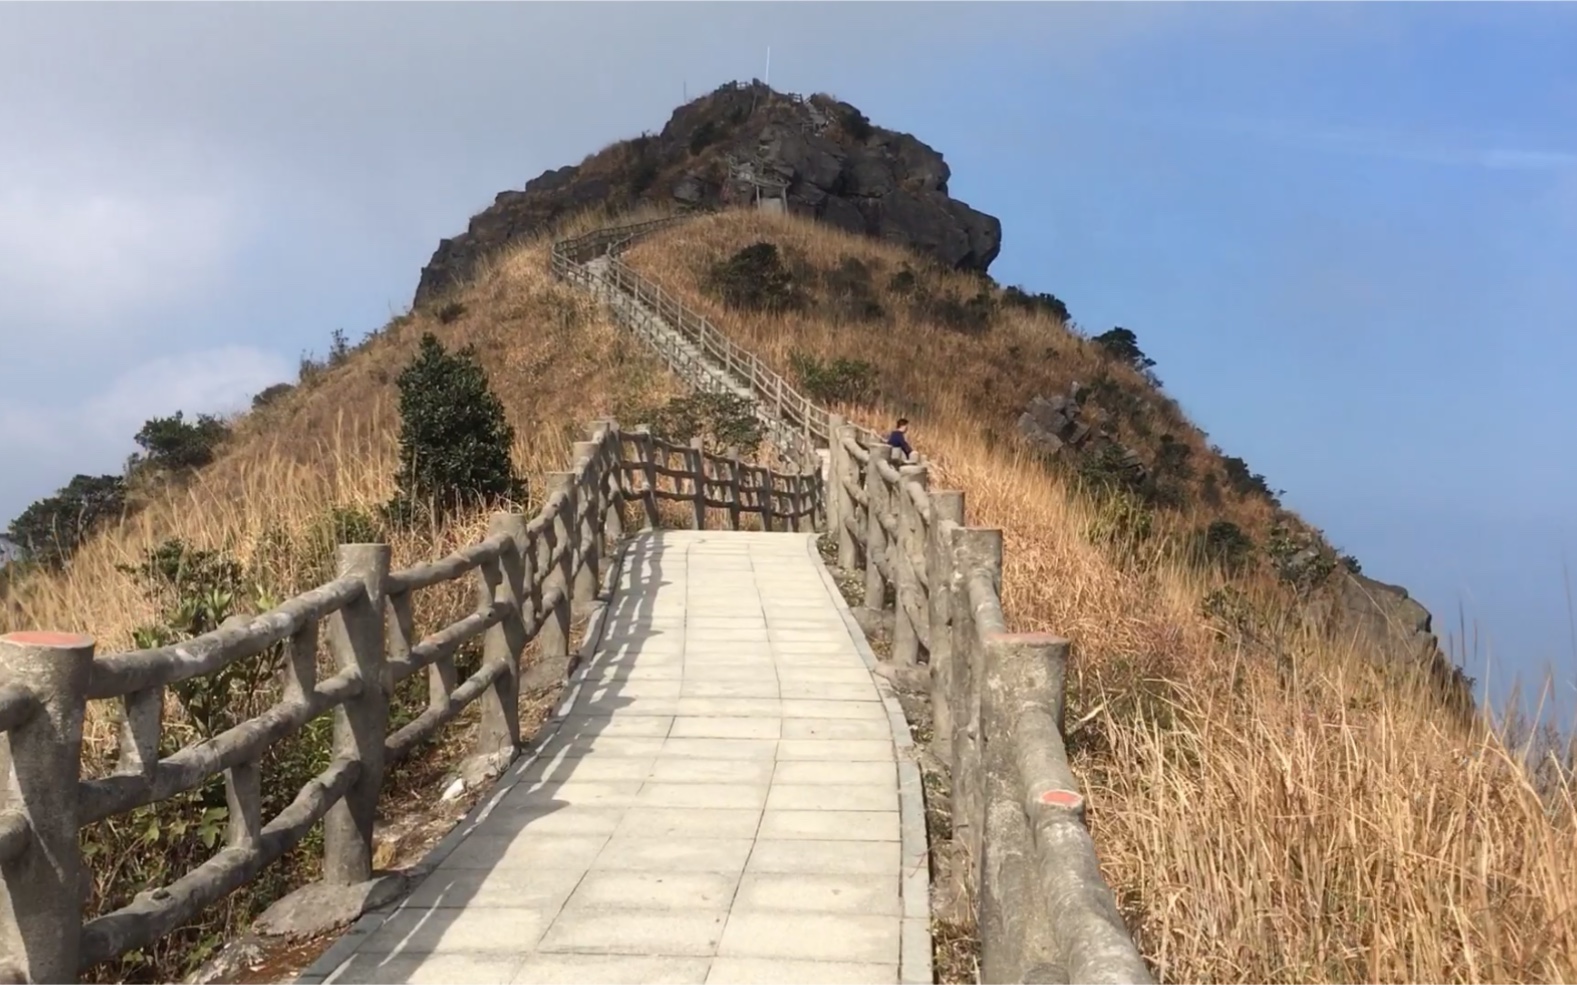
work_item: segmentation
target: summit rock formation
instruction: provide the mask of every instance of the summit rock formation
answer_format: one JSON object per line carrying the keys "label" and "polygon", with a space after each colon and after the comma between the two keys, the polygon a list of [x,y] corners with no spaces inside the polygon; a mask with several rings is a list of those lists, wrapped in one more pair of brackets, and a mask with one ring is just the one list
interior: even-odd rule
{"label": "summit rock formation", "polygon": [[615,211],[643,203],[669,203],[684,208],[709,208],[763,199],[836,226],[910,247],[950,268],[985,272],[1001,250],[1001,221],[949,196],[950,169],[940,153],[913,136],[874,126],[857,108],[824,95],[805,97],[780,93],[759,82],[730,84],[677,108],[661,132],[615,143],[580,163],[545,172],[520,189],[499,193],[493,205],[472,218],[465,232],[441,241],[421,275],[414,302],[422,305],[471,275],[484,258],[515,241],[538,235],[562,217],[596,206]]}

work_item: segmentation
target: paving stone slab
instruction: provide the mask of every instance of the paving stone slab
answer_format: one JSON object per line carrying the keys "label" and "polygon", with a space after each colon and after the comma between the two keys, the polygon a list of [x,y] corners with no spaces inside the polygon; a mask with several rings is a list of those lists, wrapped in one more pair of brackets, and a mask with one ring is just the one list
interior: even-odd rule
{"label": "paving stone slab", "polygon": [[930,940],[923,915],[925,884],[904,878],[901,812],[915,809],[900,793],[900,761],[893,737],[909,738],[868,667],[836,590],[818,565],[808,535],[672,531],[638,536],[626,552],[623,581],[605,621],[600,647],[583,669],[566,712],[541,748],[507,773],[486,811],[406,899],[338,947],[332,963],[307,977],[352,982],[703,982],[896,982]]}

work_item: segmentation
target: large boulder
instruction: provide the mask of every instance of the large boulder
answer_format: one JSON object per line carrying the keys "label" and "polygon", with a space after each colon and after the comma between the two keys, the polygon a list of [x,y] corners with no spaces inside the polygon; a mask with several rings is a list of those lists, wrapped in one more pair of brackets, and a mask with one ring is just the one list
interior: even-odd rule
{"label": "large boulder", "polygon": [[820,95],[802,99],[755,83],[732,83],[676,109],[663,131],[613,145],[579,164],[550,170],[525,183],[524,189],[500,193],[492,206],[472,218],[465,232],[441,241],[421,276],[414,301],[421,305],[472,275],[486,256],[512,243],[542,234],[563,217],[593,207],[626,208],[642,202],[663,202],[700,209],[750,202],[757,194],[782,195],[791,212],[815,217],[833,226],[913,248],[950,268],[985,272],[1001,250],[1001,222],[948,196],[949,168],[941,154],[915,137],[871,125],[855,107]]}

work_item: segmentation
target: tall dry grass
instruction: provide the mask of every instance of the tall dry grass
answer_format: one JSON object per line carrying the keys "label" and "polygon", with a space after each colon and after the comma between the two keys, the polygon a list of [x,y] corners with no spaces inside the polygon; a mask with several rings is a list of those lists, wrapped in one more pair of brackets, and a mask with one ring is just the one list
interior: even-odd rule
{"label": "tall dry grass", "polygon": [[[1381,655],[1312,634],[1281,587],[1260,573],[1235,583],[1255,617],[1252,633],[1226,626],[1202,613],[1201,600],[1225,579],[1168,550],[1120,555],[1089,541],[1095,508],[1066,483],[1001,440],[1028,394],[1065,385],[1098,368],[1088,346],[1043,317],[1004,315],[987,336],[967,339],[911,319],[887,297],[891,319],[883,324],[840,324],[805,316],[740,315],[721,306],[702,286],[710,263],[765,238],[824,268],[852,255],[890,272],[908,259],[898,250],[798,220],[736,212],[687,224],[640,244],[628,258],[784,373],[790,348],[876,361],[883,372],[883,403],[849,410],[875,428],[901,411],[914,419],[913,440],[936,464],[933,487],[964,489],[969,522],[1004,529],[1004,602],[1016,629],[1058,631],[1075,641],[1069,744],[1091,804],[1090,820],[1104,868],[1146,956],[1167,981],[1570,981],[1577,978],[1577,825],[1569,786],[1541,799],[1509,748],[1492,730],[1454,724],[1425,685]],[[1175,542],[1195,520],[1165,517],[1156,543]],[[929,272],[938,289],[975,290],[964,275]],[[1257,504],[1228,504],[1245,525],[1264,521]],[[1045,359],[1012,361],[1033,344]]]}
{"label": "tall dry grass", "polygon": [[[446,324],[432,311],[397,318],[343,362],[270,406],[241,417],[218,460],[186,482],[161,485],[125,522],[96,536],[82,547],[65,573],[32,575],[11,588],[8,604],[0,608],[0,632],[42,627],[91,633],[103,650],[130,646],[131,630],[155,615],[131,578],[118,570],[167,538],[179,537],[200,548],[226,550],[248,563],[281,538],[304,537],[336,506],[373,510],[392,496],[398,461],[398,374],[414,355],[422,333],[432,330],[449,349],[474,344],[516,433],[512,460],[535,490],[546,472],[568,467],[573,441],[584,439],[589,421],[602,416],[632,415],[679,392],[663,366],[618,328],[595,302],[550,277],[545,240],[502,255],[454,299],[464,310]],[[477,515],[445,527],[395,534],[392,545],[396,567],[434,558],[476,538],[487,520]],[[324,572],[289,552],[267,558],[269,581],[288,594],[311,588]],[[468,608],[471,600],[465,588],[457,589],[456,604]]]}
{"label": "tall dry grass", "polygon": [[[122,570],[171,537],[234,557],[269,597],[243,601],[242,610],[256,611],[332,578],[334,514],[350,510],[372,518],[395,491],[399,425],[397,379],[425,331],[434,331],[448,348],[474,345],[516,431],[512,459],[533,490],[520,508],[534,513],[544,473],[566,468],[591,419],[607,416],[633,418],[678,391],[665,369],[587,298],[550,278],[545,240],[502,255],[445,305],[394,320],[335,367],[313,373],[297,390],[238,420],[218,460],[188,480],[140,490],[138,509],[122,523],[93,536],[63,573],[32,573],[11,581],[0,601],[0,630],[43,628],[84,631],[95,636],[101,653],[131,647],[133,630],[159,617],[133,577]],[[179,876],[212,854],[195,829],[204,805],[200,796],[186,795],[84,829],[94,883],[88,915],[125,905],[136,892]],[[179,981],[215,947],[238,934],[265,905],[318,873],[313,836],[253,882],[153,946],[90,971],[90,980]],[[477,705],[433,742],[390,772],[380,808],[395,818],[432,809],[446,767],[460,754]],[[396,568],[439,557],[484,535],[485,515],[390,533]],[[314,771],[308,761],[328,753],[321,720],[274,748],[287,789],[264,789],[264,797],[286,802]],[[464,578],[416,594],[416,630],[425,636],[473,609],[475,584]],[[117,742],[116,715],[108,703],[93,703],[85,731],[84,770],[95,775],[112,765]],[[174,698],[166,703],[166,742],[183,745],[201,737]],[[420,676],[398,688],[396,704],[404,709],[427,704]],[[278,696],[271,692],[249,696],[233,713],[245,718]],[[380,858],[398,847],[382,841]]]}

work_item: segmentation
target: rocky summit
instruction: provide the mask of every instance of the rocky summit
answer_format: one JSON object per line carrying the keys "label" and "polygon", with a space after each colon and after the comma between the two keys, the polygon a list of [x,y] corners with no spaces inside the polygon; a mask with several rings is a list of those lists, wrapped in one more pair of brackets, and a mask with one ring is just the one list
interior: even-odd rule
{"label": "rocky summit", "polygon": [[804,97],[776,92],[760,82],[728,84],[677,109],[661,132],[616,143],[578,164],[545,172],[519,190],[500,193],[492,206],[472,218],[465,233],[442,241],[421,276],[414,301],[420,305],[469,277],[483,258],[512,242],[538,235],[565,215],[597,207],[615,211],[648,202],[702,209],[762,200],[842,228],[904,245],[952,268],[985,272],[1001,250],[1001,222],[949,196],[950,169],[940,153],[913,136],[874,126],[856,107],[823,95]]}

